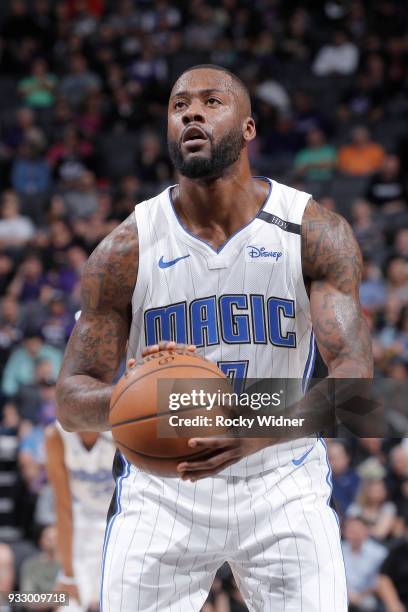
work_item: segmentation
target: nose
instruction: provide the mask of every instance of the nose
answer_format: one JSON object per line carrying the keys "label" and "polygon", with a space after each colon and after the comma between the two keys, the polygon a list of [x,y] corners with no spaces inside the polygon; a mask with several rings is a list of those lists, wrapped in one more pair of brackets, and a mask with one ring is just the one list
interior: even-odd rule
{"label": "nose", "polygon": [[204,115],[202,111],[202,106],[198,100],[193,100],[183,114],[182,121],[185,126],[189,124],[190,122],[205,123],[205,119]]}

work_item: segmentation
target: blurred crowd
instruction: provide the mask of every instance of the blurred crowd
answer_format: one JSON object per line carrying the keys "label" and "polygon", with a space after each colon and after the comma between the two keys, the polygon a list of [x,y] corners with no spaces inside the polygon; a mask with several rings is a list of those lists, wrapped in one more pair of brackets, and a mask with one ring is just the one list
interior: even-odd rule
{"label": "blurred crowd", "polygon": [[[250,88],[258,135],[250,150],[253,171],[308,191],[328,209],[338,211],[350,221],[365,258],[361,300],[372,334],[377,376],[408,380],[408,129],[408,38],[406,6],[397,0],[298,1],[268,0],[198,0],[171,2],[167,0],[11,0],[0,4],[0,543],[0,592],[26,584],[35,559],[44,561],[43,580],[51,582],[56,563],[52,505],[44,467],[44,427],[55,419],[55,383],[65,345],[79,312],[79,284],[84,261],[100,240],[131,213],[136,202],[152,196],[176,179],[166,153],[166,101],[172,84],[184,68],[201,63],[218,63],[237,73]],[[404,440],[330,441],[335,507],[340,518],[352,610],[408,611],[408,446]],[[222,569],[204,608],[205,612],[238,612],[246,609],[226,567]]]}

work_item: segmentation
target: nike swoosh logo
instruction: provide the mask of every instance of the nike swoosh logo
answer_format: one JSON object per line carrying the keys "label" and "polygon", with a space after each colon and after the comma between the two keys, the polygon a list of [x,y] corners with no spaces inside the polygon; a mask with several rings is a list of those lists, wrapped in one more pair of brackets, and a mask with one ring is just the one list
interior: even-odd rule
{"label": "nike swoosh logo", "polygon": [[188,255],[182,256],[172,260],[170,260],[166,262],[163,260],[163,256],[162,255],[160,259],[158,263],[160,269],[165,269],[174,265],[181,260],[190,257],[189,253]]}
{"label": "nike swoosh logo", "polygon": [[314,447],[313,445],[310,449],[305,452],[302,456],[297,459],[293,459],[292,462],[295,466],[302,464],[311,451],[312,451]]}

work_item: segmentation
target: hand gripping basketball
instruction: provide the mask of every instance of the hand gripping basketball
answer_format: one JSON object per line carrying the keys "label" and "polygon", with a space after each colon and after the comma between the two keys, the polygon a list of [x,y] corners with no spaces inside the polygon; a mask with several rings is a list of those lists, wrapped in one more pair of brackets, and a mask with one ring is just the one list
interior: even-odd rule
{"label": "hand gripping basketball", "polygon": [[[219,392],[224,393],[232,392],[229,380],[216,364],[196,354],[195,346],[178,344],[174,342],[163,342],[144,349],[140,359],[132,359],[128,361],[128,368],[115,387],[111,396],[109,420],[112,428],[112,433],[118,447],[128,460],[144,470],[164,476],[181,476],[177,468],[180,461],[208,457],[215,453],[211,448],[194,447],[194,442],[188,439],[194,437],[209,437],[224,435],[227,428],[216,425],[216,416],[224,414],[224,408],[220,406],[211,406],[210,424],[203,423],[204,417],[208,415],[205,404],[195,403],[191,398],[199,390],[209,393]],[[175,408],[171,404],[171,395],[183,396],[187,395],[191,400]]]}

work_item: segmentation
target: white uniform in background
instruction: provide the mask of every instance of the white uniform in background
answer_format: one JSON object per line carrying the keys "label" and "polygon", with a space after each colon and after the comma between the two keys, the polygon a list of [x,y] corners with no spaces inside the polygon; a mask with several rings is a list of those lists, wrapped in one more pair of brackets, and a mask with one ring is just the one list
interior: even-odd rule
{"label": "white uniform in background", "polygon": [[91,602],[97,602],[99,598],[102,552],[107,513],[114,489],[114,481],[112,475],[112,463],[115,452],[115,447],[110,432],[102,432],[91,449],[87,450],[80,438],[76,433],[65,432],[60,425],[55,423],[63,441],[65,464],[68,471],[72,498],[73,538],[72,550],[73,560],[73,569],[81,600],[81,606],[77,609],[86,611]]}
{"label": "white uniform in background", "polygon": [[[200,611],[218,567],[228,560],[250,612],[346,612],[347,599],[338,523],[328,502],[331,492],[331,475],[323,440],[304,438],[266,448],[234,464],[216,476],[193,483],[150,475],[129,464],[121,454],[116,457],[116,495],[105,537],[101,602],[103,612],[175,612]],[[313,372],[316,352],[308,296],[303,282],[300,231],[303,213],[310,196],[266,178],[271,191],[257,217],[230,238],[218,251],[188,232],[178,220],[171,198],[171,188],[135,208],[139,242],[139,270],[132,303],[133,311],[128,357],[139,356],[143,348],[161,340],[194,343],[198,353],[217,363],[226,374],[242,378],[298,378],[304,391]]]}

